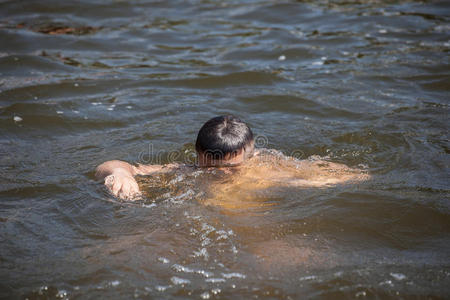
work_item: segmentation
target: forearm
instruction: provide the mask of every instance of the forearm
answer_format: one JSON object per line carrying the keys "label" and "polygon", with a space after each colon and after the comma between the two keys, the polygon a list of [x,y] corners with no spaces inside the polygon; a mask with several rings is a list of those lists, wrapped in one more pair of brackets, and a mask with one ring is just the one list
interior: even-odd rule
{"label": "forearm", "polygon": [[96,168],[96,171],[95,176],[98,180],[102,180],[106,177],[113,174],[115,172],[120,172],[130,176],[132,176],[136,175],[133,166],[126,162],[117,160],[111,160],[113,161],[108,161],[103,163]]}

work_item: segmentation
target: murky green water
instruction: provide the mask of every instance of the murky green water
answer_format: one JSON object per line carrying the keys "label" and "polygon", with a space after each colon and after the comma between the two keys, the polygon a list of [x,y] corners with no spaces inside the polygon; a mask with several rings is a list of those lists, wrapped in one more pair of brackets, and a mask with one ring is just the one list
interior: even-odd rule
{"label": "murky green water", "polygon": [[[141,299],[232,299],[447,298],[450,293],[450,238],[448,105],[450,86],[450,5],[444,1],[109,1],[0,1],[0,298]],[[270,209],[232,212],[203,204],[190,194],[163,197],[166,191],[147,185],[148,197],[143,203],[130,204],[118,202],[93,180],[92,171],[101,162],[115,158],[130,161],[182,160],[188,156],[200,125],[213,116],[232,112],[248,122],[260,139],[262,146],[305,157],[317,155],[352,166],[366,166],[373,178],[362,184],[324,189],[293,189],[279,191],[279,197],[272,197]]]}

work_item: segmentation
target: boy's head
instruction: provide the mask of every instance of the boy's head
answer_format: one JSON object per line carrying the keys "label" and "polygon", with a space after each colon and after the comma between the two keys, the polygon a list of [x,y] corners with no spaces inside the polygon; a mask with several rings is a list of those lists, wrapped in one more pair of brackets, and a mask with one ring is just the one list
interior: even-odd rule
{"label": "boy's head", "polygon": [[253,134],[250,128],[241,120],[231,115],[215,117],[206,122],[201,128],[198,134],[196,142],[196,150],[198,154],[198,162],[200,167],[213,166],[217,167],[237,165],[241,163],[247,158],[251,156],[253,152],[254,143]]}

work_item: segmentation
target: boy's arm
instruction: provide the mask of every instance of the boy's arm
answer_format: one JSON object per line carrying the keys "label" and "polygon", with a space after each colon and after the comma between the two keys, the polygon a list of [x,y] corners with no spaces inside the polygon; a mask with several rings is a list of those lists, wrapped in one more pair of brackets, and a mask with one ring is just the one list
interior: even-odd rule
{"label": "boy's arm", "polygon": [[136,181],[133,176],[137,175],[135,168],[130,164],[126,162],[116,160],[112,160],[103,163],[96,168],[95,177],[99,180],[104,180],[105,185],[106,185],[112,194],[120,198],[133,200],[140,195],[139,187]]}
{"label": "boy's arm", "polygon": [[321,160],[316,160],[314,161],[302,161],[302,165],[303,178],[290,180],[290,184],[295,186],[314,187],[332,186],[334,185],[346,183],[355,183],[365,181],[370,179],[370,175],[366,172],[364,170],[351,168],[343,164],[330,162]]}
{"label": "boy's arm", "polygon": [[133,166],[130,164],[126,162],[117,160],[111,160],[113,161],[108,161],[103,163],[96,168],[96,171],[95,176],[97,180],[102,180],[106,177],[120,170],[125,174],[132,176],[136,175],[136,173]]}
{"label": "boy's arm", "polygon": [[170,164],[162,166],[160,165],[143,165],[139,164],[137,167],[123,161],[113,160],[101,164],[96,169],[95,177],[99,180],[104,180],[105,184],[111,192],[113,194],[118,197],[131,200],[140,195],[139,187],[136,181],[133,177],[137,175],[148,175],[170,171],[177,167],[177,164]]}

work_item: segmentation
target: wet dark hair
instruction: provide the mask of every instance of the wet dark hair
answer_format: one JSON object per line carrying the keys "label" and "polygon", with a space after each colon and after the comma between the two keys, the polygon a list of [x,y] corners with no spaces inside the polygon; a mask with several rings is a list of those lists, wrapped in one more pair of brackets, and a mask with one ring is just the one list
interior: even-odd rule
{"label": "wet dark hair", "polygon": [[203,125],[199,131],[196,142],[196,148],[197,152],[200,152],[213,154],[215,159],[224,159],[228,157],[234,157],[247,147],[253,142],[253,133],[246,123],[231,115],[225,115],[212,118]]}

